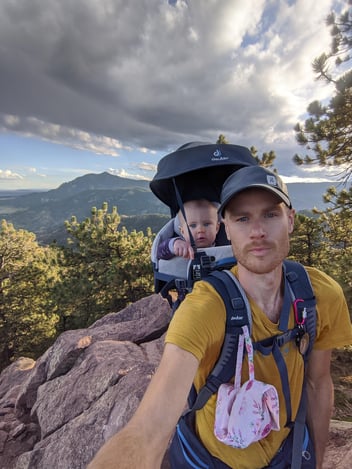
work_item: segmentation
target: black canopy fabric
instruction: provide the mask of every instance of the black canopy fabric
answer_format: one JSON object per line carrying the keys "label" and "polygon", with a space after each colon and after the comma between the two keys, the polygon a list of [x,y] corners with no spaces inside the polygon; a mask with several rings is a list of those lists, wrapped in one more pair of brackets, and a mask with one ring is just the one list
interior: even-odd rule
{"label": "black canopy fabric", "polygon": [[248,148],[242,146],[229,144],[215,144],[199,142],[192,142],[182,146],[175,151],[165,156],[159,161],[156,174],[150,184],[151,191],[164,203],[170,208],[173,217],[180,208],[177,199],[175,189],[176,185],[183,203],[189,200],[204,198],[216,202],[220,202],[221,187],[228,176],[238,169],[245,166],[256,165],[257,163]]}

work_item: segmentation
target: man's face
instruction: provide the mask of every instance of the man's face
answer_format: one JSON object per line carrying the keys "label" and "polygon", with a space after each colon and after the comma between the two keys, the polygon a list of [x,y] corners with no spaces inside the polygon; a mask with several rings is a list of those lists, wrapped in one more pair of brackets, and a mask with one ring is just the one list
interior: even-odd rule
{"label": "man's face", "polygon": [[235,196],[226,207],[224,218],[226,233],[231,242],[234,255],[239,263],[249,271],[259,274],[271,272],[276,267],[285,259],[289,251],[289,234],[293,231],[294,219],[294,210],[290,209],[273,194],[263,189],[253,188],[244,191]]}

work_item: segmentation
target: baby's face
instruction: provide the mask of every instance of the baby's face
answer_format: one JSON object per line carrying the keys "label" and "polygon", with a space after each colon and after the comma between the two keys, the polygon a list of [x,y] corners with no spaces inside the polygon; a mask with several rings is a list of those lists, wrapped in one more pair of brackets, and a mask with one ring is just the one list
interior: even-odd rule
{"label": "baby's face", "polygon": [[[191,201],[184,204],[185,211],[188,224],[197,248],[204,248],[212,246],[214,244],[217,233],[219,229],[219,225],[217,211],[216,207],[210,203],[205,201]],[[181,228],[181,232],[184,238],[189,242],[189,234],[186,223],[183,221]]]}

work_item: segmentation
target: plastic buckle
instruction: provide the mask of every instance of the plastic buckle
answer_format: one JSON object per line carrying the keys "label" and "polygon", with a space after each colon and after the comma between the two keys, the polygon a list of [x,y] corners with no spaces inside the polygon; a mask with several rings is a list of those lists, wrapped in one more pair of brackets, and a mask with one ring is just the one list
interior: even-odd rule
{"label": "plastic buckle", "polygon": [[204,255],[205,256],[201,256],[200,260],[202,268],[207,269],[211,269],[211,266],[212,262],[216,259],[212,256]]}
{"label": "plastic buckle", "polygon": [[175,280],[175,286],[177,291],[181,293],[185,293],[187,290],[186,280],[184,279],[178,278],[176,279]]}
{"label": "plastic buckle", "polygon": [[290,340],[290,336],[291,332],[289,331],[287,331],[282,334],[278,335],[274,337],[274,340],[276,343],[280,348],[286,343]]}

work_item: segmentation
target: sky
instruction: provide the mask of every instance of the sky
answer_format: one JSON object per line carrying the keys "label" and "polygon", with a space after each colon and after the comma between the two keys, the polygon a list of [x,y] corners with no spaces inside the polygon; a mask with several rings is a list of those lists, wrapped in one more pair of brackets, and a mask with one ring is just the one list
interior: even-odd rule
{"label": "sky", "polygon": [[316,82],[312,67],[313,59],[330,50],[331,38],[325,19],[332,10],[338,13],[348,4],[345,0],[139,0],[0,0],[0,190],[19,189],[51,189],[85,174],[108,172],[122,177],[151,180],[155,173],[158,160],[184,143],[195,141],[215,142],[222,133],[230,143],[256,147],[259,154],[273,150],[276,154],[275,166],[286,182],[334,180],[336,171],[329,172],[318,167],[298,167],[291,161],[294,154],[304,154],[304,150],[295,140],[294,124],[305,121],[307,105],[315,99],[324,101],[333,95],[333,90],[321,81]]}

